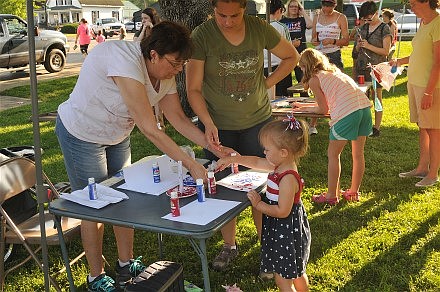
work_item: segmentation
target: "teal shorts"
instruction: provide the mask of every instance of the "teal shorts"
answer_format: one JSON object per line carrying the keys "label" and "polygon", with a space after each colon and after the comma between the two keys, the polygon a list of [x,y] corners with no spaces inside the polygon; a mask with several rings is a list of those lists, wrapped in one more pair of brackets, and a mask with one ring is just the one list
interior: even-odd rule
{"label": "teal shorts", "polygon": [[369,136],[372,131],[372,119],[370,107],[368,107],[356,111],[343,118],[335,124],[330,128],[329,139],[332,140],[356,140],[360,136]]}

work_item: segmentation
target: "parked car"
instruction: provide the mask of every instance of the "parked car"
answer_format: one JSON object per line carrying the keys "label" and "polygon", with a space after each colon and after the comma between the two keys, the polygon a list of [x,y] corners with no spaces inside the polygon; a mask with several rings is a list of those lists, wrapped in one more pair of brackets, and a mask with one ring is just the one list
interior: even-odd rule
{"label": "parked car", "polygon": [[118,35],[120,32],[121,27],[125,26],[115,18],[113,17],[109,17],[111,18],[106,18],[98,19],[94,25],[93,24],[91,28],[94,34],[97,35],[100,29],[105,38],[110,37],[114,35]]}
{"label": "parked car", "polygon": [[347,3],[343,4],[343,14],[347,17],[349,30],[350,29],[351,29],[359,24],[359,14],[358,10],[359,10],[362,3],[358,3],[356,2],[354,3]]}
{"label": "parked car", "polygon": [[[15,68],[27,66],[29,63],[29,45],[27,31],[27,24],[24,20],[17,16],[9,14],[0,14],[0,68]],[[66,61],[66,54],[70,48],[67,42],[67,38],[63,33],[56,31],[36,29],[35,44],[36,64],[43,64],[46,70],[51,73],[60,71],[64,68]]]}
{"label": "parked car", "polygon": [[135,23],[131,21],[129,22],[127,22],[124,24],[127,32],[134,32],[138,31],[141,27],[142,23],[141,22],[137,22]]}
{"label": "parked car", "polygon": [[420,23],[421,19],[419,18],[414,14],[402,14],[395,19],[397,23],[398,33],[398,37],[401,37],[403,41],[404,40],[409,40],[413,38],[418,30]]}

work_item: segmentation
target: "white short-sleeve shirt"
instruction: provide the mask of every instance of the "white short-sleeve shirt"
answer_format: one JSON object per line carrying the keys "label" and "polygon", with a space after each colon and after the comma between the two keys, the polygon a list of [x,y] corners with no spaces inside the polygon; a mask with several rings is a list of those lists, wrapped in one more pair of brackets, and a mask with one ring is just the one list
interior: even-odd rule
{"label": "white short-sleeve shirt", "polygon": [[174,77],[170,79],[160,81],[160,89],[157,93],[151,84],[146,67],[145,61],[141,51],[139,42],[112,41],[103,43],[94,48],[86,58],[81,69],[78,80],[68,100],[62,103],[58,108],[58,114],[69,133],[81,140],[89,142],[110,145],[119,143],[129,136],[134,127],[134,122],[126,106],[118,88],[111,77],[117,76],[131,78],[144,84],[151,105],[155,105],[164,95],[176,93],[176,85]]}

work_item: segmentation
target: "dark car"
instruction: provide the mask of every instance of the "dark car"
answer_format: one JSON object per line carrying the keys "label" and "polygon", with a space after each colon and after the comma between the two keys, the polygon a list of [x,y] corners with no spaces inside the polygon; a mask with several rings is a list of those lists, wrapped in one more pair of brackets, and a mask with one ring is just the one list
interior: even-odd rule
{"label": "dark car", "polygon": [[[8,14],[0,14],[0,68],[15,68],[29,65],[29,52],[28,33],[27,23],[22,19],[17,16]],[[35,44],[36,64],[43,64],[46,70],[51,73],[60,71],[64,68],[66,61],[66,54],[70,48],[67,42],[66,36],[60,32],[48,30],[40,30],[36,29]]]}

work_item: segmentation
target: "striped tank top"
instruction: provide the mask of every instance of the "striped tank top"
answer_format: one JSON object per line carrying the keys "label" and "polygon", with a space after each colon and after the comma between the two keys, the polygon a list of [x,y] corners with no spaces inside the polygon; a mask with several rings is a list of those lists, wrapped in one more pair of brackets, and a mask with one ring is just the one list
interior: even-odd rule
{"label": "striped tank top", "polygon": [[368,98],[361,89],[360,90],[355,82],[352,78],[338,70],[335,73],[322,71],[317,74],[319,80],[328,105],[331,120],[329,121],[330,127],[343,118],[360,109],[362,109],[372,106]]}
{"label": "striped tank top", "polygon": [[[340,38],[341,30],[338,23],[339,15],[335,22],[325,25],[324,25],[319,22],[320,18],[320,14],[318,18],[316,25],[316,29],[318,40],[328,39],[327,38],[339,40]],[[314,48],[325,54],[332,53],[337,51],[340,50],[340,47],[336,45],[330,44],[329,45],[325,45],[322,47],[318,47]]]}

